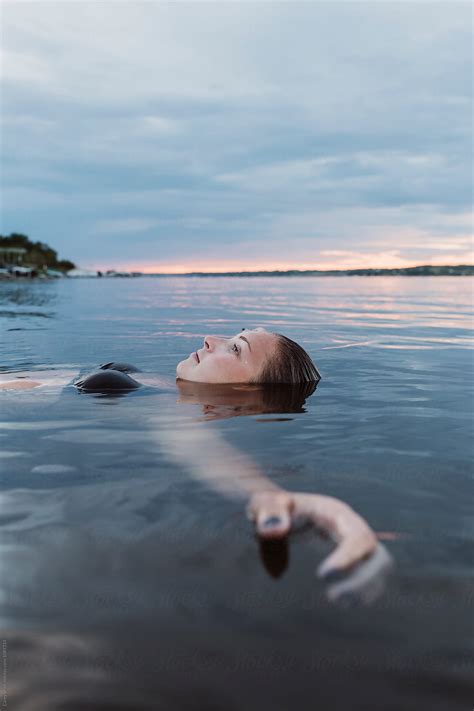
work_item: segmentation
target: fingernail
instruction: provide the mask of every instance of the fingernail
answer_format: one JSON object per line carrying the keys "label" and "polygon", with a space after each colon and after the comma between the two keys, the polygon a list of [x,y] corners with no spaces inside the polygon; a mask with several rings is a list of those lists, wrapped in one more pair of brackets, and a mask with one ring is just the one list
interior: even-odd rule
{"label": "fingernail", "polygon": [[278,526],[282,524],[280,517],[276,516],[271,516],[264,521],[262,525],[265,528],[269,528]]}

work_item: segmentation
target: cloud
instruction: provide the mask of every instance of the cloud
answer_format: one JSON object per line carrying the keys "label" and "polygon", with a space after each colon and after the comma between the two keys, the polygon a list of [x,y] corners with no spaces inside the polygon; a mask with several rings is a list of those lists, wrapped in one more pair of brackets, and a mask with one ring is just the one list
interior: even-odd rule
{"label": "cloud", "polygon": [[111,219],[99,221],[93,226],[92,231],[98,234],[110,234],[114,235],[122,233],[128,234],[140,232],[148,230],[156,225],[158,221],[145,218],[127,218],[125,219]]}
{"label": "cloud", "polygon": [[33,55],[26,51],[21,52],[10,49],[11,50],[2,49],[0,56],[0,78],[4,81],[32,84],[36,84],[41,83],[48,84],[52,77],[49,64],[43,58]]}
{"label": "cloud", "polygon": [[114,238],[116,263],[131,260],[140,245],[153,264],[250,259],[263,266],[268,260],[318,262],[328,250],[388,259],[391,246],[400,251],[400,259],[428,259],[459,254],[473,224],[467,216],[472,204],[472,67],[470,25],[471,10],[466,3],[208,3],[41,2],[4,4],[2,41],[6,52],[2,70],[2,190],[4,201],[1,231],[23,231],[54,246],[75,261],[110,259],[110,240]]}

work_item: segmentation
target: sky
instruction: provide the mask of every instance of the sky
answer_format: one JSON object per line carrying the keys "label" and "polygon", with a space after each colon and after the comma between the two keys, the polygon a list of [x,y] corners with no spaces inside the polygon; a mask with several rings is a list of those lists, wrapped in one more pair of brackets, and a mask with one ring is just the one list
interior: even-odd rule
{"label": "sky", "polygon": [[85,268],[172,272],[302,268],[350,268],[472,263],[473,160],[472,155],[472,4],[468,2],[297,2],[113,2],[22,2],[18,0],[1,2],[1,233],[21,232],[51,245],[60,255]]}

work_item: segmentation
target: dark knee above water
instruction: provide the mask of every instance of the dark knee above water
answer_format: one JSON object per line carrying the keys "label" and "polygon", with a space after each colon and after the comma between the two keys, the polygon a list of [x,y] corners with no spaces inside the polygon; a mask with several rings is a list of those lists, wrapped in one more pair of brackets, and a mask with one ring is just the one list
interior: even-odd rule
{"label": "dark knee above water", "polygon": [[107,364],[107,368],[90,374],[76,382],[75,385],[79,390],[90,392],[100,392],[121,391],[134,390],[142,386],[129,375],[121,370],[112,369],[111,365]]}

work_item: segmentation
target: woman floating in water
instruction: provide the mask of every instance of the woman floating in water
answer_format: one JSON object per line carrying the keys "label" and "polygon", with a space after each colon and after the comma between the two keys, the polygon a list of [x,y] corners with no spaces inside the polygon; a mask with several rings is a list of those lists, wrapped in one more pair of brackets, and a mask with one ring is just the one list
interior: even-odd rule
{"label": "woman floating in water", "polygon": [[[202,347],[177,364],[176,381],[180,396],[179,402],[202,404],[204,408],[204,420],[170,430],[154,429],[153,435],[167,455],[187,470],[191,475],[227,496],[241,496],[248,502],[247,513],[255,523],[257,534],[263,540],[284,539],[298,520],[305,520],[330,534],[338,546],[318,567],[318,576],[324,577],[338,571],[347,570],[364,559],[373,561],[361,576],[372,578],[375,571],[386,567],[386,553],[382,553],[374,533],[366,522],[345,503],[335,498],[315,494],[286,491],[269,480],[250,457],[224,441],[217,430],[206,426],[205,420],[251,414],[301,412],[306,398],[313,393],[321,377],[310,357],[302,347],[285,336],[258,329],[244,330],[232,337],[205,336]],[[73,382],[80,392],[119,394],[138,389],[145,385],[164,385],[163,380],[150,379],[129,364],[109,362],[102,365],[94,372]],[[41,382],[24,379],[2,383],[0,387],[24,390],[43,386]]]}

